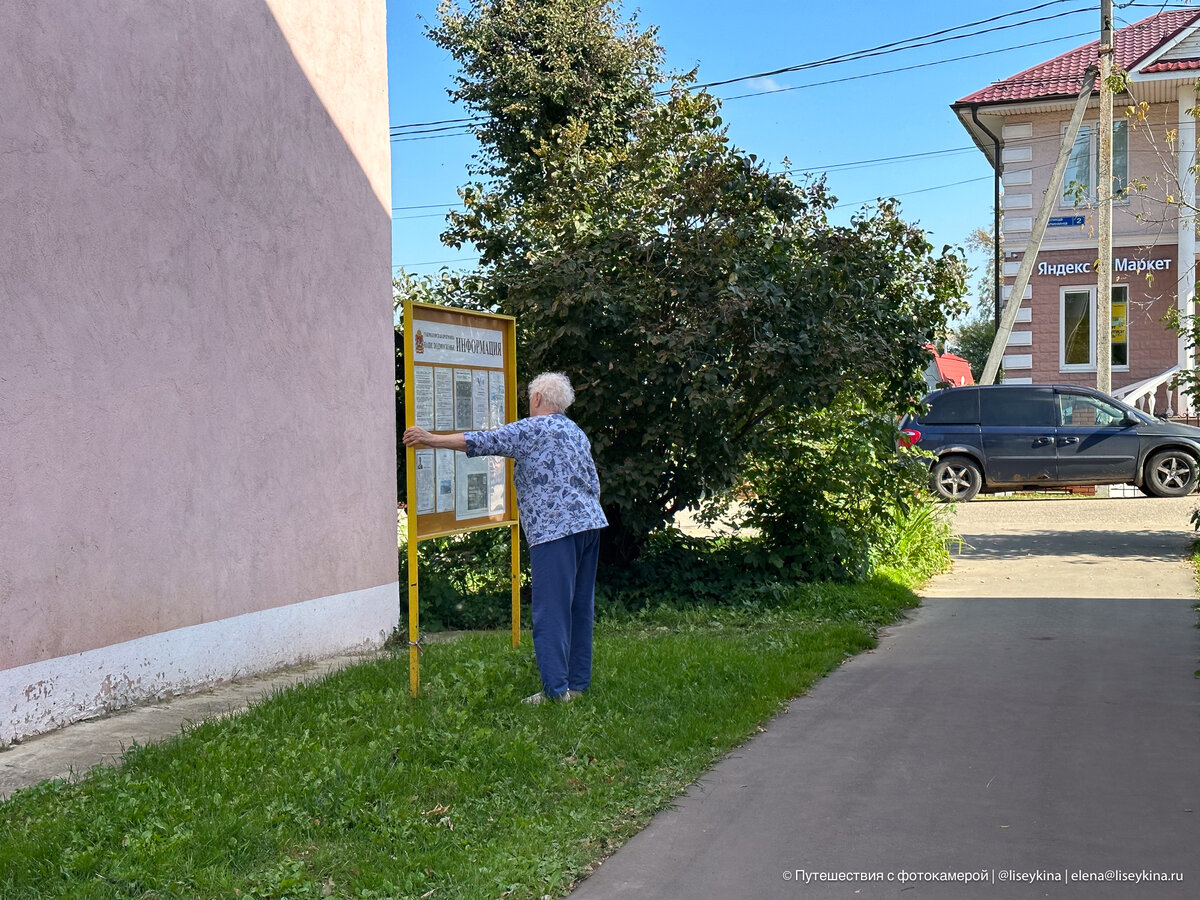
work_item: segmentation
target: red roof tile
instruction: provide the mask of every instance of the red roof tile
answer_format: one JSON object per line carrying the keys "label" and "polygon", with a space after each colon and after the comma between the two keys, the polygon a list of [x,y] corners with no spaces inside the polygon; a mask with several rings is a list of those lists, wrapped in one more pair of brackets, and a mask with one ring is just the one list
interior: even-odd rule
{"label": "red roof tile", "polygon": [[[959,100],[956,105],[1016,102],[1076,96],[1082,84],[1082,78],[1087,68],[1097,63],[1099,44],[1097,40],[982,89]],[[1182,30],[1200,18],[1200,9],[1161,12],[1114,32],[1114,61],[1118,68],[1129,71],[1168,42]],[[1156,64],[1145,71],[1171,71],[1200,68],[1200,60]]]}
{"label": "red roof tile", "polygon": [[1146,67],[1140,71],[1148,74],[1181,71],[1189,71],[1200,69],[1200,58],[1191,58],[1187,59],[1179,59],[1160,62]]}
{"label": "red roof tile", "polygon": [[946,353],[941,355],[934,353],[939,377],[939,383],[946,382],[956,387],[960,386],[971,385],[975,383],[971,372],[969,362],[963,357],[953,354]]}

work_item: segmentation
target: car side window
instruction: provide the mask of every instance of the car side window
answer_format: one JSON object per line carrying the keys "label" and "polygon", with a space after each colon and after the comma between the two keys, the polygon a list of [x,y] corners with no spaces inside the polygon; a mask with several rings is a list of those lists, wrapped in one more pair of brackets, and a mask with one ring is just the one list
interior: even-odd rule
{"label": "car side window", "polygon": [[980,406],[981,424],[985,426],[1016,426],[1049,427],[1057,423],[1058,413],[1052,392],[1045,388],[999,387],[980,391]]}
{"label": "car side window", "polygon": [[1121,409],[1098,398],[1090,395],[1064,392],[1057,395],[1060,415],[1060,424],[1064,426],[1095,427],[1103,427],[1119,424],[1125,420],[1125,414]]}
{"label": "car side window", "polygon": [[949,425],[978,424],[980,420],[979,415],[979,390],[966,388],[947,389],[929,399],[930,409],[918,419],[924,424],[937,425]]}

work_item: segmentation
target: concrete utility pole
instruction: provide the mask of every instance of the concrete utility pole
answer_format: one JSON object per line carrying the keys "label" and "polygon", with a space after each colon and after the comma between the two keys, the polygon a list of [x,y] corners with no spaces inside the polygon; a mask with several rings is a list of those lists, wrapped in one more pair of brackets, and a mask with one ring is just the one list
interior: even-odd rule
{"label": "concrete utility pole", "polygon": [[[1096,68],[1091,68],[1085,73],[1082,88],[1066,132],[1042,203],[1033,225],[1008,301],[1005,305],[982,376],[978,380],[979,384],[988,385],[994,382],[1027,286],[1029,282],[1051,214],[1057,205],[1066,166],[1096,81]],[[1001,166],[1001,159],[996,159],[995,164]]]}
{"label": "concrete utility pole", "polygon": [[1096,317],[1096,343],[1097,389],[1105,393],[1111,392],[1111,348],[1112,272],[1112,213],[1113,175],[1112,171],[1113,91],[1109,80],[1113,69],[1112,0],[1101,0],[1101,33],[1099,51],[1100,104],[1098,185],[1097,190],[1098,213],[1097,218],[1098,242]]}
{"label": "concrete utility pole", "polygon": [[[1183,323],[1192,323],[1195,313],[1196,271],[1195,265],[1197,188],[1196,181],[1197,147],[1197,121],[1191,110],[1200,104],[1196,83],[1181,86],[1178,92],[1178,154],[1177,171],[1180,188],[1179,215],[1177,226],[1178,252],[1178,286],[1177,309]],[[1181,337],[1178,346],[1178,363],[1182,372],[1195,368],[1195,355]],[[1179,415],[1190,415],[1194,412],[1193,399],[1182,385],[1178,392],[1175,410]]]}

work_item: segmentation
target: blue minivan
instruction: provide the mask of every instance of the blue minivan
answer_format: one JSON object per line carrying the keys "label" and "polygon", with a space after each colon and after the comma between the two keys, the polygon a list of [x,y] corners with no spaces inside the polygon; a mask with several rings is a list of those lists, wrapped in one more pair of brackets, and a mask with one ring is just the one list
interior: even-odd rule
{"label": "blue minivan", "polygon": [[1200,428],[1158,419],[1090,388],[1059,385],[1004,384],[951,388],[933,392],[923,400],[923,413],[905,418],[900,424],[902,445],[915,446],[932,454],[931,486],[936,495],[946,501],[966,501],[983,492],[1104,484],[1130,484],[1155,497],[1178,497],[1192,493],[1200,479]]}

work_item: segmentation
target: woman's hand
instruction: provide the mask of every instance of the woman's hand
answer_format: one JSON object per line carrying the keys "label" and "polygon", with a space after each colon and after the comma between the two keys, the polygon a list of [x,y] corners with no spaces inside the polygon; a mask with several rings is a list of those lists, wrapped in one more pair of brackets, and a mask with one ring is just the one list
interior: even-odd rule
{"label": "woman's hand", "polygon": [[463,432],[444,434],[434,434],[418,426],[413,426],[405,430],[402,439],[406,447],[418,445],[440,449],[447,449],[465,452],[468,448]]}
{"label": "woman's hand", "polygon": [[413,426],[406,429],[403,435],[403,443],[407,446],[412,446],[418,444],[424,444],[428,446],[434,446],[434,436],[425,429],[417,426]]}

